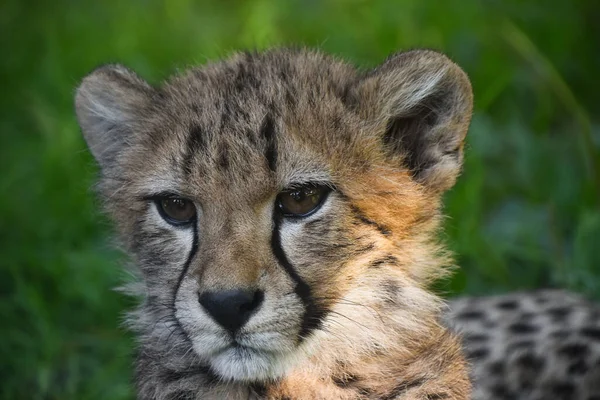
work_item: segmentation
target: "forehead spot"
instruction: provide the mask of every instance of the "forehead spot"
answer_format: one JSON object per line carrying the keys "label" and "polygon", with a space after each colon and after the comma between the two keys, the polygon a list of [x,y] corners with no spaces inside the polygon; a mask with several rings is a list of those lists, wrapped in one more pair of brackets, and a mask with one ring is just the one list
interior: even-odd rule
{"label": "forehead spot", "polygon": [[260,135],[264,138],[265,144],[265,158],[271,171],[275,172],[276,168],[277,160],[276,135],[276,131],[275,124],[271,115],[268,113],[265,117],[262,123],[260,130]]}
{"label": "forehead spot", "polygon": [[186,147],[184,153],[184,157],[183,164],[184,172],[189,176],[192,172],[192,162],[194,158],[197,153],[206,150],[206,141],[205,134],[201,127],[197,124],[192,124],[189,129],[186,142]]}
{"label": "forehead spot", "polygon": [[217,162],[218,167],[223,171],[226,171],[229,167],[230,163],[229,156],[229,151],[228,147],[226,143],[221,143],[221,144],[218,151]]}

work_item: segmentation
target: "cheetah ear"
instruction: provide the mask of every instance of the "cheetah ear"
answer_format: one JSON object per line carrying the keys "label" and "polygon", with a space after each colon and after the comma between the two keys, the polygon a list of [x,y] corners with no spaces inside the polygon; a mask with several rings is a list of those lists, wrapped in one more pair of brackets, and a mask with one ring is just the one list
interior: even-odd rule
{"label": "cheetah ear", "polygon": [[76,92],[75,103],[77,118],[85,139],[90,150],[102,169],[110,168],[123,148],[127,145],[141,118],[142,112],[148,105],[155,91],[149,84],[140,78],[132,71],[121,65],[106,65],[97,69],[83,79]]}
{"label": "cheetah ear", "polygon": [[452,187],[461,169],[463,156],[463,145],[472,114],[472,89],[467,75],[445,55],[429,50],[415,50],[394,55],[381,65],[364,76],[350,92],[351,99],[363,117],[377,124],[387,153],[392,159],[397,159],[410,169],[414,178],[435,192],[440,193]]}

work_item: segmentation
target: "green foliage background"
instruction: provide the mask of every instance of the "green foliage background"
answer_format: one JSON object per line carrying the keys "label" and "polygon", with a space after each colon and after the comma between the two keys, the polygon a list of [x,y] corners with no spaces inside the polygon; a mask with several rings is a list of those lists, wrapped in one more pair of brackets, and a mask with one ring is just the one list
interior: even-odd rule
{"label": "green foliage background", "polygon": [[234,50],[296,44],[322,48],[368,68],[396,50],[427,46],[445,51],[470,73],[477,103],[468,141],[465,171],[456,188],[447,195],[446,235],[462,269],[440,288],[449,293],[487,293],[550,286],[566,287],[600,298],[600,28],[600,3],[594,0],[498,0],[394,1],[340,0],[322,1],[312,0],[204,1],[106,0],[101,2],[60,0],[42,2],[6,0],[0,4],[0,296],[0,399],[124,399],[133,397],[129,382],[132,341],[120,326],[121,311],[132,303],[112,289],[125,277],[118,265],[120,256],[109,243],[110,226],[99,213],[90,189],[96,169],[76,126],[72,104],[73,90],[82,76],[101,63],[121,61],[154,83],[180,69],[224,56]]}

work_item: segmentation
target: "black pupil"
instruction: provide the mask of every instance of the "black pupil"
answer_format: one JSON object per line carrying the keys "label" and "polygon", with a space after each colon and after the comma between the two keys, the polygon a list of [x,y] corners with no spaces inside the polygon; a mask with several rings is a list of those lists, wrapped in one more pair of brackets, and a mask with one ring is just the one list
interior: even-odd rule
{"label": "black pupil", "polygon": [[168,217],[176,221],[180,222],[184,222],[189,220],[194,216],[195,211],[191,203],[187,200],[179,198],[170,198],[162,200],[161,205],[164,211]]}
{"label": "black pupil", "polygon": [[304,189],[306,190],[299,190],[291,192],[290,191],[290,195],[294,200],[295,201],[299,203],[305,201],[307,197],[308,197],[314,194],[314,190],[308,189]]}
{"label": "black pupil", "polygon": [[315,210],[320,204],[323,198],[325,191],[322,187],[316,186],[308,186],[310,187],[305,187],[282,192],[279,197],[279,206],[284,215],[300,217],[308,214]]}

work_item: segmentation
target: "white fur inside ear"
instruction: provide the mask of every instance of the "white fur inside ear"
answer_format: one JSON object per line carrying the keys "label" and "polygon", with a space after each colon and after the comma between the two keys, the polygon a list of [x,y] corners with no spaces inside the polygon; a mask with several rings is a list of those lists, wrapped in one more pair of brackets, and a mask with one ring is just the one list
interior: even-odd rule
{"label": "white fur inside ear", "polygon": [[88,96],[85,100],[81,102],[81,109],[78,110],[78,115],[81,114],[80,121],[88,147],[98,162],[102,165],[104,161],[109,159],[111,155],[116,154],[119,149],[125,144],[125,139],[122,135],[122,132],[128,129],[127,120],[123,111],[119,109],[116,103],[91,93],[82,92],[80,96]]}
{"label": "white fur inside ear", "polygon": [[[387,101],[389,106],[387,113],[388,117],[402,115],[409,112],[413,109],[421,104],[438,89],[440,84],[446,73],[445,67],[429,74],[425,74],[410,82],[400,82],[402,89],[390,94],[391,101]],[[393,87],[398,85],[393,85]]]}
{"label": "white fur inside ear", "polygon": [[81,95],[87,98],[87,102],[83,104],[90,116],[96,117],[100,121],[113,124],[118,123],[126,122],[125,114],[123,112],[110,96],[105,95],[101,93],[97,94],[90,91],[89,88],[82,88]]}
{"label": "white fur inside ear", "polygon": [[110,162],[114,159],[120,148],[126,145],[129,136],[140,118],[141,111],[149,100],[152,89],[148,84],[123,66],[115,65],[110,65],[98,69],[86,77],[78,88],[75,99],[77,117],[87,143],[92,153],[103,169],[110,166]]}

